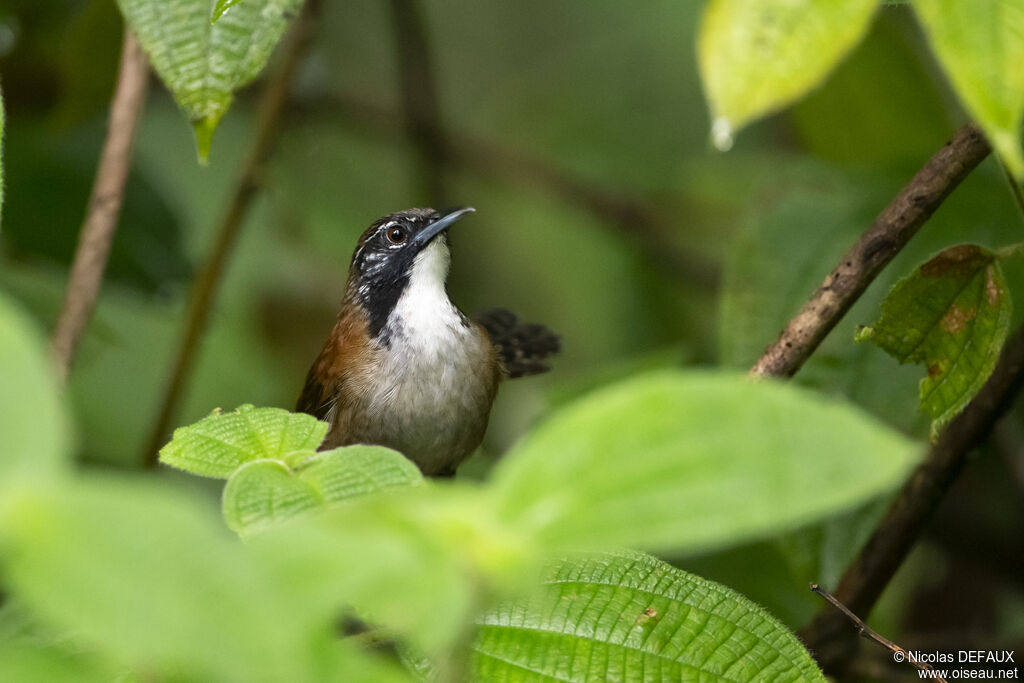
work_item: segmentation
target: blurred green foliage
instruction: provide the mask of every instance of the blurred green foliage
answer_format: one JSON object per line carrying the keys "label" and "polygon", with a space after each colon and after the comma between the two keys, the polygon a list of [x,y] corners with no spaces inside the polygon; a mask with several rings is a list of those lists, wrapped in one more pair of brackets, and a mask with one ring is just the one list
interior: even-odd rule
{"label": "blurred green foliage", "polygon": [[[96,465],[130,469],[140,464],[181,327],[189,279],[207,249],[255,125],[253,91],[243,90],[219,126],[212,165],[196,167],[192,135],[170,95],[154,87],[144,111],[130,184],[103,293],[62,403],[45,371],[45,342],[6,301],[13,298],[45,330],[56,317],[101,139],[122,24],[109,0],[10,0],[0,7],[0,68],[4,91],[4,214],[0,236],[0,406],[5,444],[0,463],[3,482],[52,481],[48,486],[0,484],[4,591],[14,591],[0,607],[0,680],[103,680],[156,668],[188,680],[322,680],[328,670],[402,681],[404,673],[333,638],[333,620],[356,592],[393,598],[373,616],[408,632],[423,650],[458,637],[479,596],[473,566],[529,557],[496,549],[523,539],[499,535],[476,488],[419,489],[401,504],[370,501],[294,533],[262,534],[244,547],[220,528],[207,487],[166,472],[146,484],[140,477],[96,477]],[[579,7],[535,0],[498,4],[423,1],[446,135],[467,153],[437,162],[453,201],[477,207],[479,224],[455,230],[451,296],[467,312],[501,304],[557,329],[565,346],[552,374],[503,385],[481,453],[467,465],[474,478],[489,478],[494,461],[557,404],[572,412],[579,396],[643,370],[686,364],[748,367],[872,218],[965,117],[959,101],[992,132],[1010,164],[1019,145],[1019,59],[978,69],[926,16],[926,33],[909,5],[879,7],[862,40],[825,80],[791,109],[751,124],[728,155],[713,153],[695,53],[700,5],[659,0],[639,5],[598,0]],[[215,408],[251,404],[290,408],[335,313],[356,237],[371,220],[393,210],[426,203],[415,144],[405,135],[390,4],[358,0],[325,5],[294,91],[283,136],[232,260],[176,423],[192,424]],[[1024,643],[1024,559],[1013,551],[1022,533],[1020,415],[1012,414],[951,495],[873,617],[890,637],[981,634],[984,647]],[[922,443],[929,423],[915,402],[919,373],[852,339],[856,326],[877,319],[883,297],[898,279],[949,245],[971,241],[992,250],[1019,240],[1021,219],[996,162],[989,159],[963,183],[855,306],[794,382],[851,403]],[[766,606],[789,629],[800,628],[819,606],[806,582],[833,583],[888,503],[863,491],[745,535],[691,525],[695,542],[660,544],[677,562]],[[570,436],[537,446],[558,424],[553,420],[514,449],[534,461],[510,491],[555,495],[578,478],[592,515],[601,512],[608,472],[658,479],[656,463],[574,460]],[[793,505],[834,495],[877,455],[854,438],[834,449],[844,460],[814,462],[807,497],[779,488]],[[562,428],[623,446],[610,419],[573,422]],[[632,520],[610,505],[596,534],[628,540]],[[1018,45],[997,20],[965,42]],[[734,530],[781,506],[766,498],[724,527]],[[975,72],[991,76],[978,89],[1008,97],[982,103],[964,95]],[[1013,260],[1004,263],[1008,291],[1024,292],[1024,269]],[[738,415],[724,405],[701,422],[734,426]],[[622,198],[642,213],[617,213],[593,198]],[[149,603],[168,620],[156,631],[146,611],[121,608]],[[88,476],[65,477],[68,444]],[[713,405],[690,399],[675,410],[694,417]],[[759,461],[757,469],[772,485],[783,468]],[[655,433],[658,421],[640,407],[634,421]],[[680,486],[654,502],[682,505]],[[345,563],[370,549],[375,561],[360,567]],[[883,480],[893,485],[902,469],[890,461]],[[512,479],[518,464],[512,459],[495,473]],[[710,472],[692,466],[692,489]],[[217,25],[255,2],[242,0]],[[433,577],[422,586],[407,584],[410,575]],[[760,458],[780,458],[776,442]],[[470,562],[451,547],[477,551]],[[572,178],[572,192],[550,178]],[[235,647],[214,647],[231,633]]]}

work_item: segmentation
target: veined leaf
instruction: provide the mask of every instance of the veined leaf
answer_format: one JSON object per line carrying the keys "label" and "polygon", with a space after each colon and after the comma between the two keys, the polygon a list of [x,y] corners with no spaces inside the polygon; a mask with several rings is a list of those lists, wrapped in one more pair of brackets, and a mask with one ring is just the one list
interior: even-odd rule
{"label": "veined leaf", "polygon": [[0,447],[0,489],[21,475],[50,475],[59,470],[68,454],[69,438],[69,422],[58,389],[56,376],[47,353],[47,344],[26,316],[5,297],[0,296],[0,409],[0,433],[2,440]]}
{"label": "veined leaf", "polygon": [[723,681],[825,681],[823,675],[795,636],[764,610],[728,588],[687,573],[639,552],[570,557],[557,563],[549,570],[542,592],[532,599],[506,604],[485,614],[474,648],[473,672],[479,681],[572,681],[625,680],[638,682],[676,680]]}
{"label": "veined leaf", "polygon": [[281,460],[258,460],[243,465],[229,479],[223,494],[223,513],[229,527],[241,534],[250,534],[260,529],[309,511],[385,490],[414,485],[422,482],[422,476],[415,464],[396,451],[380,446],[354,445],[320,453],[312,451],[295,451],[287,460],[300,464],[294,469]]}
{"label": "veined leaf", "polygon": [[699,66],[711,112],[713,141],[720,149],[729,149],[735,131],[750,121],[784,107],[818,84],[864,35],[878,2],[873,0],[710,0],[705,11],[698,38]]}
{"label": "veined leaf", "polygon": [[689,552],[725,546],[772,535],[853,507],[896,486],[915,459],[916,445],[855,407],[776,381],[752,381],[739,373],[663,371],[633,378],[599,391],[562,409],[507,454],[495,473],[495,493],[502,518],[536,532],[555,548],[627,546]]}
{"label": "veined leaf", "polygon": [[1009,329],[1012,302],[996,254],[975,245],[959,245],[943,251],[896,284],[883,303],[878,322],[857,332],[857,341],[869,340],[902,363],[910,362],[927,366],[927,375],[920,383],[920,408],[932,418],[932,436],[962,410],[983,385],[994,368]]}
{"label": "veined leaf", "polygon": [[218,0],[213,11],[212,21],[215,22],[220,19],[225,12],[241,0]]}
{"label": "veined leaf", "polygon": [[302,0],[248,0],[221,14],[216,22],[211,22],[211,0],[118,0],[122,13],[147,53],[154,68],[169,89],[195,129],[200,161],[206,163],[214,130],[231,103],[233,93],[256,77],[263,68],[285,29],[289,19],[300,7]]}
{"label": "veined leaf", "polygon": [[257,460],[284,460],[293,452],[314,450],[326,436],[328,425],[308,415],[290,412],[276,408],[255,408],[251,405],[242,405],[233,413],[215,412],[197,423],[176,429],[172,441],[160,450],[160,462],[202,476],[221,478],[228,478],[243,464]]}
{"label": "veined leaf", "polygon": [[1024,181],[1024,157],[1021,150],[1020,130],[1024,107],[1024,0],[987,0],[983,2],[964,2],[960,0],[914,0],[913,4],[930,43],[959,97],[967,110],[980,126],[1017,181]]}

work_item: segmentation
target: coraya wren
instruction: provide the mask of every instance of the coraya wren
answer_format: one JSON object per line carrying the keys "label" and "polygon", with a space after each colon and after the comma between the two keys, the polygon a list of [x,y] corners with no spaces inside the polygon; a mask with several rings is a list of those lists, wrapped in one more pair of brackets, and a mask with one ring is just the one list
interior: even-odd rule
{"label": "coraya wren", "polygon": [[296,408],[331,424],[322,448],[361,443],[387,446],[402,452],[428,476],[448,476],[481,442],[500,380],[548,371],[545,359],[559,350],[559,338],[542,325],[519,323],[513,313],[497,308],[470,319],[451,303],[445,287],[450,261],[447,228],[473,209],[468,207],[444,212],[415,208],[387,215],[373,223],[362,235],[352,258],[345,294],[333,329],[308,374]]}

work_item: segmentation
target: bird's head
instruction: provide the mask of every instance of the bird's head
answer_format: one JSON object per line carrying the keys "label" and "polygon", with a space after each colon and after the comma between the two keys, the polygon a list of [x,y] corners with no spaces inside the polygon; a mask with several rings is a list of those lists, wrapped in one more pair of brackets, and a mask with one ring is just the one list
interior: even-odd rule
{"label": "bird's head", "polygon": [[384,327],[391,312],[408,286],[438,288],[443,292],[450,260],[446,229],[465,214],[475,210],[471,207],[462,207],[452,210],[440,211],[424,208],[409,209],[387,215],[374,222],[361,236],[351,262],[348,287],[348,295],[353,302],[363,307],[368,316],[371,336],[377,336]]}

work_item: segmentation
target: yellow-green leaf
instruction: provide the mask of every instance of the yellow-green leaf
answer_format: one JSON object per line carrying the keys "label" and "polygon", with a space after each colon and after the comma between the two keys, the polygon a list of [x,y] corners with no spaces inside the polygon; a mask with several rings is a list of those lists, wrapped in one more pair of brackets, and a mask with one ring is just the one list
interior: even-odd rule
{"label": "yellow-green leaf", "polygon": [[422,483],[422,476],[415,464],[396,451],[381,446],[354,445],[320,453],[312,451],[295,451],[284,461],[263,459],[250,462],[239,468],[226,484],[223,497],[223,513],[228,526],[240,534],[246,535],[312,510],[386,490]]}
{"label": "yellow-green leaf", "polygon": [[228,478],[242,465],[257,460],[286,460],[288,455],[298,451],[311,451],[318,447],[327,433],[328,425],[308,415],[290,412],[276,408],[256,408],[247,404],[230,413],[215,412],[195,424],[175,429],[172,441],[160,450],[160,462],[201,476]]}
{"label": "yellow-green leaf", "polygon": [[721,149],[729,149],[735,131],[750,121],[786,106],[820,83],[830,71],[859,41],[869,25],[877,0],[710,0],[704,14],[698,39],[699,66],[711,113],[713,142]]}
{"label": "yellow-green leaf", "polygon": [[1017,181],[1024,179],[1024,156],[1021,151],[1020,127],[1024,113],[1024,0],[986,0],[979,2],[960,0],[914,0],[913,4],[930,43],[955,90],[967,110],[980,126]]}

